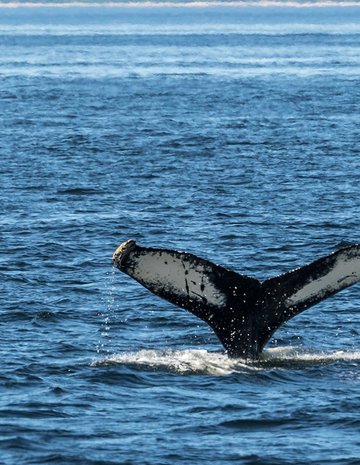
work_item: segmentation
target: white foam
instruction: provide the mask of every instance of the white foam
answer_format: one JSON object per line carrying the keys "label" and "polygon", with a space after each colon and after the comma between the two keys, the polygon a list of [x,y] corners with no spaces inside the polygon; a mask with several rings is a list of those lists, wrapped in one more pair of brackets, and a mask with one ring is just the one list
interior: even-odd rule
{"label": "white foam", "polygon": [[259,361],[247,363],[242,360],[229,358],[226,354],[196,349],[167,351],[155,350],[143,350],[118,354],[114,354],[110,356],[93,362],[92,366],[102,366],[112,364],[128,365],[149,370],[160,370],[186,374],[225,375],[255,371],[267,370],[272,367],[277,368],[286,366],[286,368],[298,367],[300,365],[313,366],[341,361],[352,362],[360,362],[360,351],[314,352],[293,347],[281,347],[265,350]]}
{"label": "white foam", "polygon": [[267,366],[271,365],[275,366],[282,363],[287,363],[288,366],[292,364],[295,366],[300,363],[308,365],[316,365],[341,361],[351,361],[360,362],[360,351],[340,351],[331,352],[321,351],[310,351],[307,349],[300,349],[302,348],[287,346],[289,347],[281,347],[269,349],[264,352],[261,357],[260,362],[265,362]]}
{"label": "white foam", "polygon": [[188,350],[177,350],[173,351],[145,350],[120,354],[115,354],[104,359],[93,362],[94,366],[113,364],[118,364],[131,365],[148,369],[160,370],[164,370],[183,374],[188,373],[196,373],[212,375],[224,375],[232,373],[239,370],[243,371],[247,369],[247,365],[239,360],[229,359],[226,354],[209,352],[205,350],[190,349]]}

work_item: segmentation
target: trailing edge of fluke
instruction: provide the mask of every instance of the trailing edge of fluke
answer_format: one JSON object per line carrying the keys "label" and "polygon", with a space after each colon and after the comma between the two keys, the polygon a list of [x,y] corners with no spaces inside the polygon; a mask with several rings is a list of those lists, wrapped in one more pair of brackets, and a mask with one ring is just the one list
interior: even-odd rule
{"label": "trailing edge of fluke", "polygon": [[190,312],[207,323],[213,330],[225,348],[229,356],[250,359],[256,359],[275,331],[288,320],[315,304],[360,280],[360,245],[353,245],[336,251],[309,264],[273,278],[261,282],[256,279],[242,275],[189,253],[165,249],[141,247],[132,240],[128,240],[119,246],[113,254],[113,262],[116,267],[133,278],[156,295]]}

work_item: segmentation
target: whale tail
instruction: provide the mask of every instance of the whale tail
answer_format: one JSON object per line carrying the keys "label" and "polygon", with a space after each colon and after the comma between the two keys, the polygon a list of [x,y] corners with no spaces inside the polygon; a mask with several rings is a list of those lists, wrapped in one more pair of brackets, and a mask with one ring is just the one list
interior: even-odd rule
{"label": "whale tail", "polygon": [[190,312],[207,323],[214,331],[230,356],[251,359],[255,359],[276,330],[287,321],[313,305],[360,280],[360,245],[355,245],[344,248],[304,266],[274,278],[261,282],[253,278],[242,275],[189,253],[163,249],[141,247],[131,240],[120,245],[113,254],[113,261],[116,266],[158,296]]}

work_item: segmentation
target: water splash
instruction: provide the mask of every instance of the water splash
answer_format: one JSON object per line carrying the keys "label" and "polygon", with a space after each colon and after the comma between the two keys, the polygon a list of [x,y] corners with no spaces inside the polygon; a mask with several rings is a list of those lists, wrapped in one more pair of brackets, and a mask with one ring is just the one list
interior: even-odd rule
{"label": "water splash", "polygon": [[279,347],[266,350],[262,355],[259,361],[255,362],[256,366],[269,367],[281,367],[296,368],[300,366],[315,366],[333,363],[342,361],[345,362],[360,362],[360,351],[344,351],[342,350],[333,352],[317,351],[313,351],[306,349],[301,349],[297,347],[287,346],[289,347]]}
{"label": "water splash", "polygon": [[187,350],[164,351],[156,350],[141,350],[137,352],[133,352],[120,354],[115,354],[109,357],[93,362],[93,366],[100,366],[112,364],[118,364],[132,366],[139,368],[174,372],[183,374],[190,373],[221,375],[229,374],[239,369],[243,370],[248,369],[244,361],[229,359],[225,354],[209,352],[205,350]]}
{"label": "water splash", "polygon": [[91,366],[101,366],[117,364],[150,370],[168,371],[183,374],[229,375],[233,373],[257,371],[272,368],[286,368],[290,369],[308,366],[315,366],[342,361],[360,362],[360,351],[347,352],[339,351],[330,353],[303,351],[293,347],[283,347],[266,350],[262,355],[260,360],[251,363],[240,359],[231,359],[226,354],[194,349],[186,350],[165,351],[155,350],[143,350],[119,354],[115,354],[93,362]]}
{"label": "water splash", "polygon": [[114,319],[115,307],[115,268],[113,268],[111,272],[107,273],[107,278],[105,284],[105,296],[102,301],[104,307],[104,311],[98,313],[102,319],[101,326],[101,339],[97,342],[96,349],[97,353],[105,355],[111,353],[110,345],[112,341],[111,330],[111,324]]}

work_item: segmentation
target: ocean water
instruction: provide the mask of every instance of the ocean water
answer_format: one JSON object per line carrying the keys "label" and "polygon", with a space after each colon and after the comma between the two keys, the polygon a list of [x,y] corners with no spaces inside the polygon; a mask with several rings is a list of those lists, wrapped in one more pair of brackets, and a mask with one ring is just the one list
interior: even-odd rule
{"label": "ocean water", "polygon": [[360,288],[357,284],[298,316],[276,333],[258,362],[230,360],[209,328],[195,317],[159,299],[112,267],[111,254],[121,242],[132,237],[141,245],[183,249],[245,274],[264,279],[312,261],[343,245],[359,242],[360,110],[360,9],[348,7],[318,8],[207,8],[114,7],[0,8],[0,65],[1,281],[0,464],[89,464],[166,465],[170,464],[319,465],[351,465],[360,464]]}

